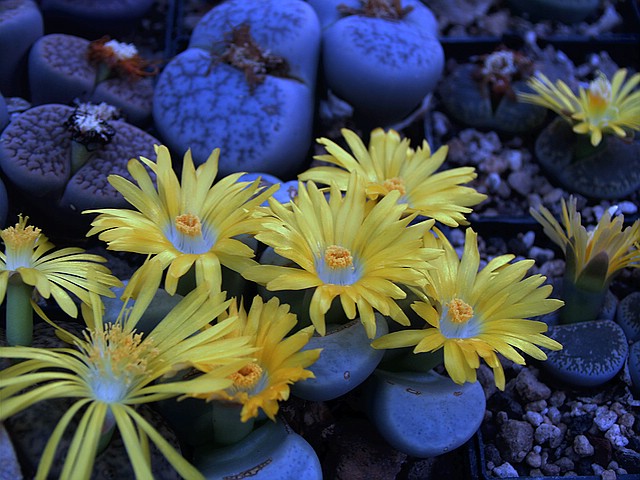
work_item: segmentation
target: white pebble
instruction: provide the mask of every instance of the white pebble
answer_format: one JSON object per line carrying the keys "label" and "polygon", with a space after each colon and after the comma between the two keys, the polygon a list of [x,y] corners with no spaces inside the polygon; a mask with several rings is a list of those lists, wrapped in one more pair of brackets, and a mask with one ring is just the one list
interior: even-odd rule
{"label": "white pebble", "polygon": [[585,457],[593,455],[595,450],[593,446],[585,435],[577,435],[574,439],[573,445],[573,449],[575,453],[581,457]]}
{"label": "white pebble", "polygon": [[610,441],[613,446],[618,448],[626,446],[630,441],[622,434],[620,430],[620,425],[615,424],[608,429],[604,436]]}
{"label": "white pebble", "polygon": [[598,427],[602,432],[609,430],[616,421],[618,417],[618,415],[604,406],[602,406],[597,408],[594,420],[593,421]]}
{"label": "white pebble", "polygon": [[493,473],[496,477],[500,478],[519,477],[518,473],[515,469],[509,462],[506,462],[501,465],[493,469]]}

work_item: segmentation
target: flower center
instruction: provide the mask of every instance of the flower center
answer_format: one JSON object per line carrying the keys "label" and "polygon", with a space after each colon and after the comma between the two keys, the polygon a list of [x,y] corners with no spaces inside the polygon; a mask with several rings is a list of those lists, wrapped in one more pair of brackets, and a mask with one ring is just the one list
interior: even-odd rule
{"label": "flower center", "polygon": [[185,235],[192,237],[196,236],[201,235],[202,231],[201,223],[199,217],[196,215],[188,213],[190,214],[184,214],[177,216],[175,220],[175,224],[177,231]]}
{"label": "flower center", "polygon": [[236,388],[242,390],[248,390],[253,388],[263,376],[263,369],[257,363],[249,363],[242,368],[237,372],[233,373],[230,377],[233,381]]}
{"label": "flower center", "polygon": [[6,247],[5,255],[6,257],[6,270],[13,271],[20,267],[25,267],[30,268],[33,251],[38,242],[40,236],[41,230],[33,226],[27,226],[28,217],[23,218],[20,214],[18,223],[13,227],[9,227],[0,231],[0,236],[4,242]]}
{"label": "flower center", "polygon": [[330,245],[325,250],[324,257],[316,259],[315,265],[318,277],[326,284],[343,285],[351,285],[358,281],[361,276],[361,267],[355,262],[351,253],[347,248],[337,245]]}
{"label": "flower center", "polygon": [[216,235],[212,228],[208,228],[205,222],[204,229],[199,217],[195,214],[187,213],[179,215],[175,218],[174,223],[165,230],[165,234],[174,247],[182,253],[199,255],[209,252],[216,242]]}
{"label": "flower center", "polygon": [[601,111],[606,110],[611,101],[611,85],[607,78],[603,75],[601,75],[597,78],[590,82],[588,90],[588,98],[591,109]]}
{"label": "flower center", "polygon": [[104,45],[112,50],[114,56],[120,60],[124,60],[129,59],[135,57],[138,53],[136,47],[132,44],[125,43],[114,40],[108,40]]}
{"label": "flower center", "polygon": [[121,323],[104,325],[104,331],[90,330],[88,334],[84,333],[87,343],[79,347],[85,351],[91,371],[91,386],[96,399],[109,403],[121,402],[126,397],[132,384],[145,375],[148,370],[148,364],[158,356],[159,352],[149,339],[143,341],[141,333],[123,331]]}
{"label": "flower center", "polygon": [[453,298],[449,303],[445,304],[448,309],[448,315],[451,321],[455,324],[463,324],[473,317],[474,313],[472,307],[462,300],[458,298]]}
{"label": "flower center", "polygon": [[509,76],[517,72],[517,69],[515,64],[513,52],[507,51],[498,51],[487,56],[484,62],[483,74],[496,74],[505,76]]}
{"label": "flower center", "polygon": [[407,193],[402,179],[397,177],[389,179],[385,180],[383,184],[384,188],[389,191],[396,190],[400,192],[401,196],[403,196]]}
{"label": "flower center", "polygon": [[335,245],[332,245],[326,248],[324,257],[326,263],[330,268],[335,269],[342,269],[353,265],[353,259],[351,254],[349,250],[343,247]]}

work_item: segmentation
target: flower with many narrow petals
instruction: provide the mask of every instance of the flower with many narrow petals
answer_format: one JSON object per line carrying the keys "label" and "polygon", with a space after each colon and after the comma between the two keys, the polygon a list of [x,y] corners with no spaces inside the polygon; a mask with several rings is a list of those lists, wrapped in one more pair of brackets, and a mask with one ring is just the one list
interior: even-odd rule
{"label": "flower with many narrow petals", "polygon": [[[75,401],[62,417],[48,441],[42,454],[36,475],[37,480],[47,478],[63,434],[74,417],[80,416],[79,426],[75,430],[60,474],[61,478],[86,479],[90,478],[103,426],[112,422],[120,433],[137,479],[153,478],[148,456],[149,439],[183,478],[199,479],[204,477],[180,455],[136,410],[136,406],[189,393],[201,393],[227,388],[233,383],[228,376],[247,362],[253,350],[247,343],[248,337],[224,338],[228,333],[236,328],[237,317],[231,317],[209,328],[203,329],[229,306],[222,293],[212,296],[206,284],[196,288],[178,304],[149,332],[136,332],[136,325],[151,302],[158,287],[162,273],[161,265],[149,267],[149,274],[133,307],[123,308],[115,323],[104,323],[101,309],[92,301],[92,309],[83,308],[87,329],[81,339],[62,329],[57,330],[60,336],[75,344],[76,348],[0,347],[0,357],[22,361],[0,371],[0,422],[38,402],[54,398],[71,398]],[[166,380],[185,366],[203,362],[215,366],[206,374],[191,380]]]}
{"label": "flower with many narrow petals", "polygon": [[[195,265],[196,283],[210,282],[213,293],[220,292],[222,279],[221,265],[242,274],[246,268],[256,264],[253,250],[236,237],[243,234],[253,234],[261,229],[262,220],[255,209],[279,187],[275,185],[265,190],[259,187],[260,179],[250,182],[238,182],[243,173],[230,174],[213,184],[218,171],[219,150],[215,149],[207,161],[195,169],[190,150],[185,154],[180,182],[173,169],[170,154],[166,147],[158,146],[156,163],[143,157],[130,160],[128,169],[138,186],[118,175],[109,175],[109,181],[136,210],[118,209],[91,210],[84,213],[99,213],[87,235],[99,234],[99,238],[107,243],[109,249],[150,255],[159,259],[164,268],[168,268],[165,285],[167,292],[174,295],[179,280]],[[145,167],[156,173],[157,188]]]}
{"label": "flower with many narrow petals", "polygon": [[[221,320],[229,316],[240,318],[236,328],[228,337],[245,336],[250,338],[249,344],[257,349],[254,355],[255,359],[232,374],[233,385],[226,389],[194,396],[210,400],[222,400],[242,404],[241,421],[245,422],[252,418],[257,417],[260,409],[273,421],[278,410],[280,401],[288,400],[290,392],[290,384],[314,377],[312,372],[306,368],[315,362],[320,354],[320,349],[302,350],[313,334],[313,326],[302,329],[291,335],[288,335],[297,323],[296,315],[289,312],[289,306],[285,304],[281,305],[275,296],[265,303],[256,295],[247,314],[243,306],[238,307],[237,302],[232,303],[227,314],[220,316]],[[195,367],[205,372],[209,371],[210,365],[196,363]]]}
{"label": "flower with many narrow petals", "polygon": [[324,145],[328,153],[314,158],[336,165],[311,168],[299,175],[299,180],[310,180],[328,185],[335,183],[344,191],[347,187],[349,175],[356,174],[365,180],[367,194],[372,198],[382,197],[393,191],[400,192],[399,202],[408,204],[407,213],[415,213],[432,218],[449,226],[467,224],[465,215],[473,211],[468,207],[476,205],[485,199],[486,195],[479,193],[472,188],[461,185],[472,180],[477,176],[473,167],[461,167],[440,171],[436,171],[443,165],[448,149],[445,145],[432,154],[429,144],[425,141],[417,150],[410,148],[408,139],[401,139],[400,135],[394,130],[385,131],[379,128],[372,131],[368,149],[355,133],[343,128],[342,133],[352,153],[351,154],[330,140],[321,137],[317,142]]}
{"label": "flower with many narrow petals", "polygon": [[38,228],[27,224],[29,218],[20,216],[16,225],[0,231],[0,235],[5,245],[5,251],[0,253],[0,304],[4,300],[8,285],[12,277],[17,276],[24,284],[34,287],[38,294],[47,299],[51,296],[65,313],[73,317],[77,317],[78,309],[72,298],[67,292],[71,293],[84,303],[89,303],[90,291],[102,296],[113,297],[112,287],[118,287],[122,285],[120,281],[114,277],[106,266],[101,265],[107,261],[101,256],[87,253],[81,248],[70,247],[52,251],[54,246]]}
{"label": "flower with many narrow petals", "polygon": [[409,320],[394,300],[407,297],[405,292],[397,285],[423,285],[426,280],[423,272],[429,268],[429,261],[441,253],[438,249],[423,248],[421,237],[433,224],[433,219],[411,224],[416,214],[405,216],[406,205],[398,202],[399,192],[392,192],[377,203],[368,201],[364,185],[357,176],[351,176],[344,196],[335,184],[331,186],[328,200],[313,182],[300,183],[296,201],[284,205],[273,198],[269,200],[271,215],[263,224],[264,231],[256,235],[257,239],[274,248],[276,253],[290,260],[301,268],[267,265],[262,265],[249,269],[245,276],[273,291],[313,289],[308,315],[319,334],[326,334],[325,316],[335,298],[339,297],[343,310],[349,319],[355,319],[357,309],[370,339],[375,335],[375,322],[374,309],[402,324],[408,324]]}
{"label": "flower with many narrow petals", "polygon": [[638,246],[640,239],[640,220],[636,220],[633,224],[623,229],[624,215],[617,215],[612,218],[612,211],[605,211],[595,227],[589,231],[581,224],[581,216],[577,209],[577,201],[575,197],[570,197],[568,204],[562,198],[562,226],[545,207],[540,206],[539,211],[531,208],[530,213],[543,227],[544,233],[561,248],[565,256],[567,265],[566,274],[573,283],[579,284],[587,277],[594,278],[594,265],[605,262],[605,269],[596,268],[602,271],[599,281],[601,288],[605,288],[617,272],[625,267],[640,268],[640,250]]}
{"label": "flower with many narrow petals", "polygon": [[412,303],[412,309],[429,324],[423,329],[410,329],[391,333],[375,340],[371,345],[375,348],[393,348],[415,346],[414,353],[432,352],[444,347],[444,365],[452,380],[459,384],[476,381],[476,372],[481,357],[493,368],[496,385],[503,390],[505,386],[504,372],[496,352],[519,364],[525,364],[525,359],[514,347],[539,360],[546,360],[546,355],[537,345],[554,350],[562,348],[559,343],[543,335],[547,328],[545,323],[526,319],[554,311],[563,305],[562,301],[548,298],[552,290],[550,285],[541,286],[546,277],[535,275],[524,278],[527,271],[533,264],[534,260],[524,260],[511,264],[514,255],[504,255],[493,258],[482,270],[478,271],[480,259],[477,244],[477,235],[469,228],[466,232],[466,240],[463,254],[461,259],[443,234],[436,229],[437,237],[430,233],[425,234],[425,245],[442,247],[446,253],[432,262],[434,268],[426,273],[429,280],[423,291],[419,293],[422,300]]}
{"label": "flower with many narrow petals", "polygon": [[633,130],[640,130],[640,90],[632,91],[640,82],[640,73],[633,74],[625,83],[627,69],[620,69],[614,75],[611,81],[601,72],[586,88],[581,87],[577,96],[562,80],[556,81],[555,86],[544,74],[538,73],[527,82],[536,93],[518,93],[519,100],[543,106],[563,117],[573,124],[573,131],[580,134],[589,135],[592,146],[600,144],[603,134],[612,133],[620,137],[633,137]]}

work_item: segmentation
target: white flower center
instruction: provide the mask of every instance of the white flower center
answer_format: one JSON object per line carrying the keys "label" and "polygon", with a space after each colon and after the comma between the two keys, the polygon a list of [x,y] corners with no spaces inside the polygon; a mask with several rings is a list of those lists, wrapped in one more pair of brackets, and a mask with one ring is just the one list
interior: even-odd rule
{"label": "white flower center", "polygon": [[141,334],[124,332],[120,323],[105,325],[102,333],[91,329],[90,334],[84,333],[87,344],[79,345],[87,357],[87,364],[90,370],[88,382],[95,398],[100,401],[107,403],[118,403],[126,398],[132,386],[147,374],[149,362],[156,358],[159,353],[150,340],[143,340]]}
{"label": "white flower center", "polygon": [[480,328],[481,324],[479,320],[474,314],[472,307],[462,300],[458,298],[454,298],[450,302],[443,304],[443,310],[440,322],[440,332],[447,338],[472,338],[478,336],[481,332]]}
{"label": "white flower center", "polygon": [[315,263],[317,274],[320,279],[326,284],[345,285],[349,285],[353,284],[359,280],[362,274],[361,269],[354,260],[350,251],[346,248],[336,245],[330,245],[325,249],[324,258],[317,258]]}
{"label": "white flower center", "polygon": [[252,362],[246,365],[237,372],[231,375],[230,377],[233,381],[233,385],[226,390],[229,395],[233,395],[239,392],[245,392],[250,396],[258,394],[268,385],[268,378],[266,373],[260,365]]}
{"label": "white flower center", "polygon": [[188,213],[177,216],[174,222],[165,233],[168,239],[176,249],[183,253],[190,254],[202,254],[210,251],[216,241],[216,236],[212,229],[208,228],[203,229],[200,219],[197,215]]}

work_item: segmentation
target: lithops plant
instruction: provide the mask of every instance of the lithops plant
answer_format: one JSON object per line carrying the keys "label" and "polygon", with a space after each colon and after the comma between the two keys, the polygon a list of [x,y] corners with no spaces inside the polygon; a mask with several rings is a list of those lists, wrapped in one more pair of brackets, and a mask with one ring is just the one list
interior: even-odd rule
{"label": "lithops plant", "polygon": [[531,75],[535,67],[534,61],[523,53],[500,47],[495,52],[478,57],[475,62],[467,63],[455,67],[442,83],[439,89],[440,99],[449,113],[460,122],[470,127],[492,129],[508,133],[523,133],[528,132],[540,126],[546,118],[546,110],[539,106],[517,102],[515,90],[531,91],[525,82]]}
{"label": "lithops plant", "polygon": [[629,294],[619,302],[616,314],[616,321],[622,328],[630,342],[635,342],[640,341],[640,290]]}
{"label": "lithops plant", "polygon": [[203,163],[213,148],[220,148],[222,153],[219,166],[221,176],[236,172],[264,172],[282,178],[294,176],[305,161],[311,145],[315,96],[315,83],[320,44],[320,31],[316,15],[308,4],[300,0],[232,0],[220,4],[209,11],[195,27],[188,48],[169,62],[159,77],[154,98],[153,114],[156,127],[165,143],[179,156],[190,148],[196,165]]}
{"label": "lithops plant", "polygon": [[10,119],[9,114],[4,96],[0,93],[0,132],[6,127],[9,122]]}
{"label": "lithops plant", "polygon": [[0,66],[0,90],[4,96],[26,95],[25,87],[27,75],[26,62],[29,49],[34,42],[43,35],[43,19],[36,2],[32,0],[3,0],[0,4]]}
{"label": "lithops plant", "polygon": [[128,122],[138,125],[144,125],[150,122],[153,96],[153,81],[151,77],[157,73],[157,68],[139,55],[135,46],[105,37],[91,42],[83,38],[65,34],[50,34],[42,37],[35,43],[29,55],[29,80],[32,102],[36,105],[51,103],[70,104],[77,99],[97,103],[106,102],[119,108]]}
{"label": "lithops plant", "polygon": [[425,97],[434,90],[442,74],[444,63],[443,50],[437,38],[437,23],[431,11],[418,0],[310,0],[309,4],[315,8],[322,25],[322,61],[324,77],[328,87],[333,93],[354,107],[356,115],[371,126],[387,125],[403,118],[418,106]]}
{"label": "lithops plant", "polygon": [[640,82],[640,72],[627,78],[627,69],[620,69],[610,79],[601,72],[585,86],[580,86],[576,95],[562,79],[554,82],[539,72],[527,82],[535,93],[518,93],[519,100],[548,108],[559,115],[539,135],[535,144],[535,156],[549,175],[568,190],[590,197],[606,199],[620,199],[640,189],[640,126],[640,91],[636,88]]}
{"label": "lithops plant", "polygon": [[597,320],[566,325],[551,326],[548,331],[549,336],[563,345],[563,349],[558,351],[547,351],[547,361],[541,363],[541,367],[560,379],[572,385],[587,387],[592,387],[604,384],[615,377],[620,371],[624,365],[628,355],[628,342],[623,330],[617,323],[609,320]]}
{"label": "lithops plant", "polygon": [[532,21],[549,20],[554,20],[568,24],[580,22],[596,11],[601,4],[600,0],[508,0],[508,3],[513,10],[519,14],[524,15]]}
{"label": "lithops plant", "polygon": [[85,209],[100,208],[124,208],[128,203],[107,181],[108,174],[116,173],[130,179],[126,166],[130,158],[139,155],[150,157],[154,154],[153,145],[161,143],[149,134],[119,119],[104,120],[100,116],[110,109],[103,105],[80,104],[77,108],[56,104],[48,104],[31,108],[17,117],[0,135],[0,167],[8,179],[31,201],[42,210],[60,209],[66,213],[59,219],[68,218],[72,224],[80,220],[80,212]]}

